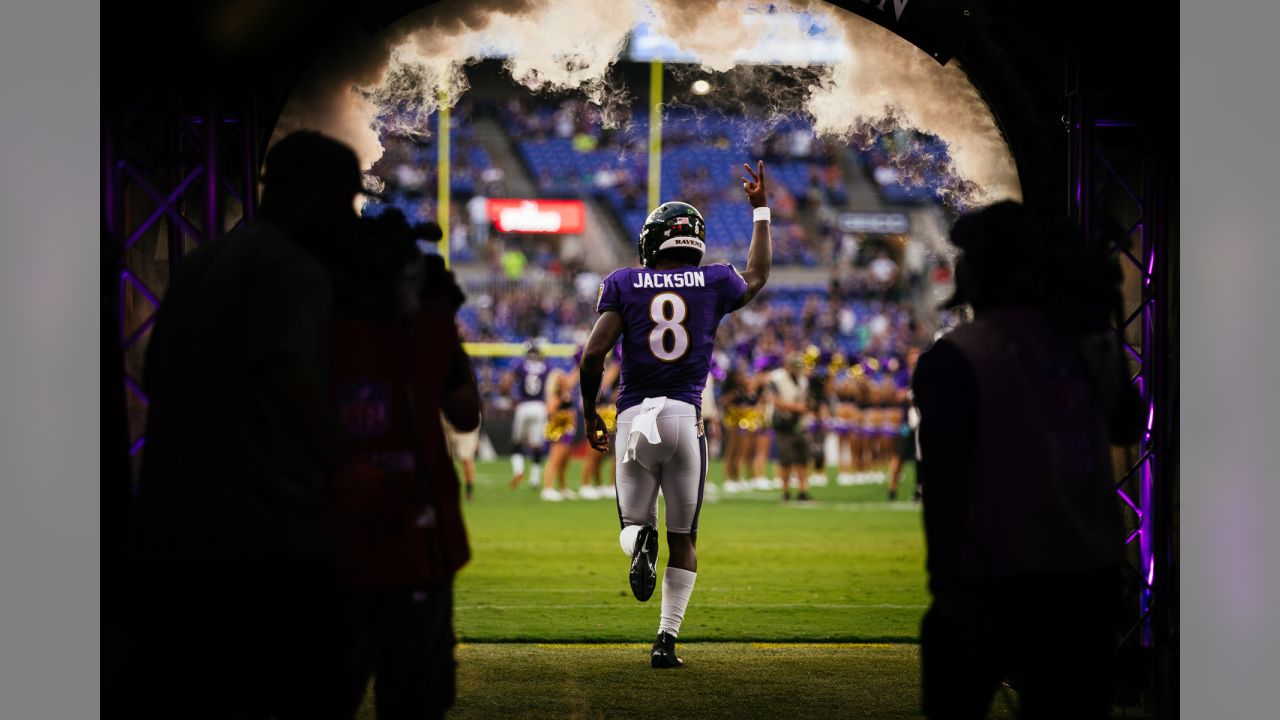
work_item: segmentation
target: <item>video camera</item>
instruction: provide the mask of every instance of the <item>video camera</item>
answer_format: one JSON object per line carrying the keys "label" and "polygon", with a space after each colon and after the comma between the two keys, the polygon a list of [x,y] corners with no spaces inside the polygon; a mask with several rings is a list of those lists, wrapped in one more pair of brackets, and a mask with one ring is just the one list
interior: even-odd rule
{"label": "video camera", "polygon": [[433,222],[411,224],[398,208],[388,207],[375,217],[361,217],[359,221],[359,234],[361,239],[388,239],[414,243],[421,240],[431,243],[438,243],[443,237],[443,232],[439,225]]}
{"label": "video camera", "polygon": [[423,253],[418,242],[437,243],[443,238],[442,228],[434,222],[410,223],[398,208],[385,208],[378,216],[360,218],[355,240],[356,254],[366,266],[375,266],[395,271],[408,265],[419,258],[423,258],[425,273],[422,292],[423,300],[444,300],[455,313],[465,303],[465,295],[444,263],[444,258],[438,254]]}

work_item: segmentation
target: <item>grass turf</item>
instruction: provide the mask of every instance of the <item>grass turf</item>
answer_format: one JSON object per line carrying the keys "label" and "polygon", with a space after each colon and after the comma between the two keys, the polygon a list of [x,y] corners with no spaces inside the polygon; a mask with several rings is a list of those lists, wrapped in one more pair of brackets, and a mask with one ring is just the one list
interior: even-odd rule
{"label": "grass turf", "polygon": [[[927,602],[919,507],[908,501],[886,502],[884,484],[843,487],[834,484],[812,489],[814,503],[782,503],[776,489],[732,495],[709,493],[700,517],[698,579],[677,644],[687,666],[678,670],[656,671],[648,668],[648,651],[658,623],[661,592],[642,605],[631,596],[627,581],[628,561],[618,544],[618,517],[614,500],[543,502],[533,488],[508,489],[510,464],[504,460],[478,464],[475,498],[464,509],[474,557],[455,583],[458,677],[458,700],[449,718],[772,718],[919,718],[918,627]],[[909,498],[914,487],[913,467],[907,466],[899,496]],[[568,467],[569,487],[578,488],[581,464],[573,460]],[[1011,717],[1004,698],[998,696],[990,718]],[[719,462],[711,463],[708,480],[718,485],[723,474]],[[374,719],[371,697],[367,697],[358,718]]]}
{"label": "grass turf", "polygon": [[[451,720],[503,718],[640,719],[675,717],[744,720],[754,718],[838,718],[888,720],[920,718],[918,647],[914,645],[695,643],[678,646],[687,666],[676,670],[653,670],[647,667],[648,644],[506,644],[468,644],[458,647],[458,701],[448,715]],[[988,718],[1011,718],[1009,695],[998,693]],[[357,717],[361,720],[375,719],[370,696]]]}
{"label": "grass turf", "polygon": [[[699,521],[698,579],[681,631],[681,641],[915,642],[927,598],[923,561],[923,538],[918,507],[909,501],[886,502],[884,485],[836,486],[811,489],[814,503],[781,503],[779,490],[707,496]],[[461,642],[650,642],[657,629],[661,588],[648,603],[637,603],[627,585],[628,560],[618,544],[618,517],[613,499],[544,503],[530,486],[509,490],[510,463],[503,460],[477,464],[476,498],[464,508],[474,558],[455,581],[456,627]],[[907,466],[899,496],[909,498],[914,485],[913,467]],[[577,489],[581,471],[577,460],[568,469],[569,487]],[[720,483],[721,464],[712,462],[708,481]],[[666,560],[662,549],[659,572]]]}

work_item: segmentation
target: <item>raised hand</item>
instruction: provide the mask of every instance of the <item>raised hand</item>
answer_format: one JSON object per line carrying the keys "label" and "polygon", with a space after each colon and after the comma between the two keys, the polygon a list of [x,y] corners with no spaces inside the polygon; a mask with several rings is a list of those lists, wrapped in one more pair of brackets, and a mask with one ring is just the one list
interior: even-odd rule
{"label": "raised hand", "polygon": [[743,188],[751,205],[755,208],[767,206],[767,197],[765,177],[765,170],[762,159],[758,163],[757,170],[753,171],[749,165],[744,162],[743,167],[750,177],[742,177]]}

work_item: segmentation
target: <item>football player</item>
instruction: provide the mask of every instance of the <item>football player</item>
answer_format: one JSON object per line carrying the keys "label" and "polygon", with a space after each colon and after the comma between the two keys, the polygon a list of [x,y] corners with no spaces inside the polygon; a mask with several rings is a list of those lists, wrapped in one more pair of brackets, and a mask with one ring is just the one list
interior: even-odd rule
{"label": "football player", "polygon": [[513,478],[510,485],[514,490],[525,478],[526,453],[531,456],[530,485],[536,488],[540,483],[542,453],[545,440],[544,432],[548,417],[545,397],[547,381],[550,369],[536,343],[531,342],[526,345],[526,356],[514,373],[514,389],[517,399],[513,420],[513,453],[512,458]]}
{"label": "football player", "polygon": [[631,556],[629,582],[636,599],[647,602],[656,588],[658,491],[665,497],[668,561],[664,574],[660,621],[651,656],[652,668],[672,668],[682,666],[674,645],[695,583],[697,567],[695,544],[707,470],[707,447],[700,407],[718,325],[725,315],[742,307],[764,288],[772,263],[764,163],[759,160],[756,171],[744,164],[750,179],[743,177],[743,189],[753,209],[753,233],[744,272],[726,264],[700,265],[705,249],[705,222],[696,208],[681,202],[665,202],[651,212],[641,229],[638,247],[642,267],[617,269],[602,282],[597,308],[600,316],[587,342],[581,368],[581,390],[589,444],[598,452],[609,452],[609,435],[595,407],[605,358],[621,337],[623,351],[615,449],[617,499],[623,551]]}

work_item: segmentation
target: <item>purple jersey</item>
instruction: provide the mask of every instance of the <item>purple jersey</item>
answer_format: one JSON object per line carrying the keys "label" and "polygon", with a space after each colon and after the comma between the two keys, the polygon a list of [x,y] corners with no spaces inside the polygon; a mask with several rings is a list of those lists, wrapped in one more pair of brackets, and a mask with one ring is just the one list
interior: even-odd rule
{"label": "purple jersey", "polygon": [[550,368],[544,360],[525,359],[517,369],[515,377],[517,398],[522,402],[544,400],[546,383]]}
{"label": "purple jersey", "polygon": [[734,267],[726,263],[662,270],[626,268],[613,272],[602,282],[597,310],[620,312],[623,320],[621,385],[617,405],[618,412],[640,403],[647,397],[663,396],[701,407],[701,397],[707,380],[716,331],[723,316],[742,306],[747,288],[746,282]]}

